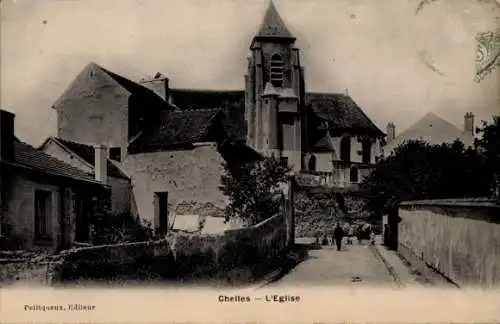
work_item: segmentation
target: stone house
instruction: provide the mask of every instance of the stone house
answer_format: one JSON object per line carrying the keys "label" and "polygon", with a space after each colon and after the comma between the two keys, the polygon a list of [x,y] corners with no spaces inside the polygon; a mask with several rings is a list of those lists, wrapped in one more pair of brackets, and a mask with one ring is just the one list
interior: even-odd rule
{"label": "stone house", "polygon": [[[95,147],[61,139],[56,137],[49,137],[38,149],[48,154],[89,174],[93,174],[111,187],[111,213],[115,215],[130,213],[131,209],[132,193],[131,179],[122,171],[114,160],[118,159],[121,157],[111,155],[108,159],[108,152],[104,146]],[[107,160],[104,161],[97,161],[97,169],[96,166],[96,156]],[[95,154],[96,150],[105,150],[99,154]]]}
{"label": "stone house", "polygon": [[0,109],[0,133],[1,137],[0,156],[0,175],[1,193],[0,198],[2,248],[27,249],[62,249],[71,247],[75,242],[89,242],[89,216],[92,210],[96,206],[95,201],[100,202],[107,198],[109,189],[107,185],[83,171],[38,150],[16,138],[14,134],[14,114]]}
{"label": "stone house", "polygon": [[141,217],[149,220],[157,227],[165,229],[169,222],[168,217],[179,217],[192,215],[224,217],[223,209],[228,202],[219,189],[224,163],[236,167],[242,163],[262,158],[259,154],[242,143],[229,140],[224,125],[224,112],[218,109],[210,110],[200,110],[166,111],[159,121],[157,126],[142,134],[130,143],[126,157],[121,166],[132,177],[133,191],[138,213]]}

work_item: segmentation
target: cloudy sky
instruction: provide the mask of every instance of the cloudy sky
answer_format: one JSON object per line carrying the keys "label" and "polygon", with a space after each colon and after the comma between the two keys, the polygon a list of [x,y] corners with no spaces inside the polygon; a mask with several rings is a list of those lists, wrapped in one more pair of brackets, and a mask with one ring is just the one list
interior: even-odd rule
{"label": "cloudy sky", "polygon": [[[88,62],[92,61],[134,80],[159,71],[168,76],[173,87],[220,89],[242,89],[249,43],[259,25],[269,0],[1,0],[1,107],[16,114],[16,133],[21,139],[36,145],[48,136],[56,134],[56,117],[51,105]],[[461,128],[465,111],[473,111],[479,119],[487,119],[500,110],[500,69],[489,75],[479,84],[473,82],[476,44],[474,37],[479,32],[500,30],[500,6],[493,0],[433,0],[416,13],[419,0],[274,0],[276,7],[301,47],[308,91],[348,92],[382,130],[389,121],[395,121],[398,133],[431,110]]]}

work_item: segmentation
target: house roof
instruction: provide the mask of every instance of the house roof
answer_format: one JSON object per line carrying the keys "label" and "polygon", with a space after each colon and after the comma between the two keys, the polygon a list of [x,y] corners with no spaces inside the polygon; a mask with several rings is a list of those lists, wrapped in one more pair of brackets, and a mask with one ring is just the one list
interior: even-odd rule
{"label": "house roof", "polygon": [[222,111],[219,109],[206,109],[202,110],[194,110],[174,111],[164,112],[158,124],[154,129],[139,136],[130,146],[131,151],[148,149],[149,148],[162,148],[180,146],[193,144],[199,142],[217,142],[222,134],[213,129],[217,122],[221,121]]}
{"label": "house roof", "polygon": [[225,114],[223,122],[227,136],[232,139],[239,140],[245,140],[246,136],[246,124],[244,119],[245,103],[245,95],[244,91],[238,90],[206,90],[184,89],[170,89],[169,92],[173,104],[181,110],[221,109],[223,109]]}
{"label": "house roof", "polygon": [[384,134],[367,116],[363,111],[350,96],[344,94],[332,93],[306,93],[306,104],[310,105],[310,106],[317,117],[328,122],[329,129],[347,129],[356,131],[371,132],[383,137]]}
{"label": "house roof", "polygon": [[466,133],[458,128],[454,125],[431,112],[430,112],[413,124],[393,140],[386,144],[384,149],[386,152],[390,152],[398,146],[409,140],[423,140],[431,144],[451,143],[457,139],[461,140],[464,144],[469,145],[473,143],[473,136]]}
{"label": "house roof", "polygon": [[[65,140],[56,137],[52,137],[53,140],[60,145],[61,145],[68,149],[77,155],[90,165],[95,166],[95,150],[93,146],[83,144]],[[130,179],[127,175],[118,168],[114,163],[107,159],[107,165],[108,175],[117,178]]]}
{"label": "house roof", "polygon": [[262,22],[256,35],[255,34],[255,39],[272,38],[272,39],[281,38],[285,39],[296,40],[288,29],[285,24],[278,12],[272,0],[271,0],[268,7],[266,11]]}
{"label": "house roof", "polygon": [[12,165],[39,172],[45,173],[51,175],[67,178],[78,181],[82,181],[102,185],[101,183],[95,180],[93,176],[60,160],[45,153],[25,143],[20,141],[16,138],[13,144],[14,153],[12,161],[1,161]]}

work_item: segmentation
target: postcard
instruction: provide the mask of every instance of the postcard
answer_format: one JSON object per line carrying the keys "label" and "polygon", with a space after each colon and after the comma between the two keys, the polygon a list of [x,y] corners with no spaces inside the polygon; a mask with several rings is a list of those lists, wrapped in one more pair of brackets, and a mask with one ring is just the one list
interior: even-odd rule
{"label": "postcard", "polygon": [[403,323],[500,322],[500,23],[500,1],[481,0],[1,0],[0,137],[0,322],[9,323]]}

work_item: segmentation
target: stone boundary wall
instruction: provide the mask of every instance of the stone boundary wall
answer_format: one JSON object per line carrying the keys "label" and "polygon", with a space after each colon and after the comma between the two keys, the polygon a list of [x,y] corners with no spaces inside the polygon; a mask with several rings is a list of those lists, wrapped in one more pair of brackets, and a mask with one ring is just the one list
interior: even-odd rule
{"label": "stone boundary wall", "polygon": [[497,202],[489,199],[447,199],[443,200],[409,201],[401,203],[399,207],[399,215],[402,219],[398,227],[398,251],[404,257],[409,259],[418,258],[456,284],[461,287],[472,286],[492,287],[500,285],[500,207]]}
{"label": "stone boundary wall", "polygon": [[178,273],[187,277],[218,277],[230,280],[237,279],[249,279],[262,273],[275,262],[279,261],[280,255],[287,249],[286,225],[283,215],[278,214],[256,225],[245,228],[228,230],[218,235],[195,235],[184,234],[174,235],[169,238]]}
{"label": "stone boundary wall", "polygon": [[102,280],[106,281],[151,279],[218,278],[230,281],[237,280],[249,280],[264,273],[269,267],[276,266],[287,247],[287,225],[285,213],[280,213],[258,224],[245,228],[229,230],[222,234],[212,235],[186,234],[170,234],[165,240],[95,246],[70,249],[55,255],[46,256],[35,262],[32,258],[20,264],[13,261],[10,266],[11,272],[3,275],[3,282],[16,280],[16,276],[43,284],[52,284],[90,280]]}

